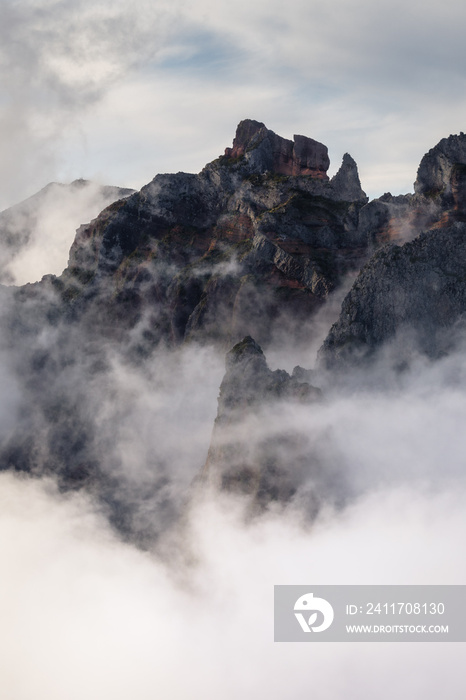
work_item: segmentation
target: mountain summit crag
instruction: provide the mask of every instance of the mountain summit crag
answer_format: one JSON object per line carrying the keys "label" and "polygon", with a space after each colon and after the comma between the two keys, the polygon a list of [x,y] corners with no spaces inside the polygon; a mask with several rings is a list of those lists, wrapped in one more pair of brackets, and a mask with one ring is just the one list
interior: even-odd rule
{"label": "mountain summit crag", "polygon": [[303,136],[294,136],[292,141],[279,136],[265,127],[263,123],[248,119],[243,121],[238,125],[232,148],[225,148],[225,157],[232,160],[244,158],[250,169],[256,172],[270,172],[276,174],[299,176],[311,176],[318,179],[328,180],[327,172],[330,163],[326,146],[310,138]]}
{"label": "mountain summit crag", "polygon": [[313,313],[350,270],[358,269],[367,255],[367,235],[360,233],[359,215],[367,200],[359,181],[356,162],[347,154],[338,173],[330,181],[326,173],[329,163],[326,146],[300,135],[293,142],[276,135],[261,123],[247,119],[239,124],[232,147],[196,175],[183,173],[158,175],[136,194],[107,208],[96,220],[78,230],[66,272],[52,283],[63,298],[71,302],[76,313],[87,316],[89,324],[112,336],[130,331],[137,345],[135,327],[141,328],[139,347],[144,353],[161,342],[175,344],[194,339],[201,342],[218,342],[225,346],[246,335],[253,335],[259,342],[268,343],[285,315],[291,324],[300,324]]}

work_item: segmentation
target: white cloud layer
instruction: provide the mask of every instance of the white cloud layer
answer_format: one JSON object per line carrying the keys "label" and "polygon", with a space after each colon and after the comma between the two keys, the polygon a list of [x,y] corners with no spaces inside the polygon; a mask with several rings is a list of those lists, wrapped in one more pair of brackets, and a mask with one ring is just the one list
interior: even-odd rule
{"label": "white cloud layer", "polygon": [[430,495],[408,488],[365,497],[341,517],[321,522],[306,531],[291,519],[272,516],[244,527],[238,504],[227,499],[203,502],[194,514],[190,542],[195,544],[196,559],[187,570],[168,568],[150,554],[138,552],[116,540],[83,497],[58,498],[51,483],[24,482],[6,473],[0,477],[0,556],[2,561],[0,645],[3,669],[0,684],[2,695],[13,700],[83,700],[125,700],[130,695],[149,700],[159,696],[172,698],[261,697],[279,700],[285,696],[308,698],[310,687],[315,697],[336,700],[346,696],[387,700],[394,697],[461,698],[464,685],[464,644],[273,644],[273,585],[277,583],[456,583],[464,580],[466,569],[461,553],[466,531],[463,489]]}
{"label": "white cloud layer", "polygon": [[[0,619],[1,695],[15,700],[82,700],[125,700],[131,694],[143,700],[160,696],[172,698],[239,697],[308,698],[310,686],[317,697],[336,700],[346,696],[390,700],[394,697],[461,698],[464,686],[464,644],[273,644],[273,585],[280,584],[462,584],[466,570],[463,553],[466,531],[463,426],[466,419],[466,374],[460,353],[433,365],[420,363],[398,383],[387,370],[384,385],[329,393],[322,404],[309,407],[288,405],[258,413],[238,429],[245,441],[294,430],[308,437],[310,466],[316,449],[356,492],[344,510],[325,507],[316,522],[307,522],[298,503],[287,510],[277,507],[254,519],[245,517],[241,499],[208,492],[192,502],[180,524],[150,551],[142,552],[116,538],[93,499],[82,494],[61,494],[50,480],[31,480],[8,473],[0,474]],[[187,496],[189,483],[200,467],[208,443],[221,367],[208,349],[201,354],[193,347],[177,356],[157,353],[150,373],[114,362],[88,397],[90,416],[93,402],[102,402],[96,421],[101,441],[119,455],[120,467],[105,457],[128,498],[142,499],[138,518],[158,518],[157,512],[144,511],[144,496],[158,462],[169,467],[172,492]],[[9,412],[18,392],[3,357],[2,427],[6,434],[11,427]],[[67,376],[70,394],[82,385],[82,368]],[[288,350],[288,363],[294,364],[293,349]]]}

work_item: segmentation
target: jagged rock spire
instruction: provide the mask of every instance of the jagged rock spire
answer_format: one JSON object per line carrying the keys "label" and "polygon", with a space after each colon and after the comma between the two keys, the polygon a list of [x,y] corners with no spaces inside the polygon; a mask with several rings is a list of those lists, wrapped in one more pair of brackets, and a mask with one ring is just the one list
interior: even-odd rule
{"label": "jagged rock spire", "polygon": [[234,159],[245,157],[255,171],[260,172],[267,170],[277,174],[290,175],[310,175],[321,180],[328,180],[327,173],[330,162],[328,156],[328,150],[325,145],[311,138],[300,135],[295,135],[292,141],[279,136],[269,129],[262,123],[254,120],[246,119],[239,123],[233,143],[233,148],[225,148],[225,156]]}

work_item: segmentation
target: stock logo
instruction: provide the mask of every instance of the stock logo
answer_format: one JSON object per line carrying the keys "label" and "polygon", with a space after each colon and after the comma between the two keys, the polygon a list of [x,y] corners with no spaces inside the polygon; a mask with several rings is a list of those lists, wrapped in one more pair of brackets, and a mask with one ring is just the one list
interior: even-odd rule
{"label": "stock logo", "polygon": [[[334,611],[330,603],[326,600],[322,598],[314,597],[313,593],[308,593],[299,597],[294,606],[295,616],[304,633],[317,632],[323,632],[331,626],[334,618]],[[319,625],[316,625],[320,612],[323,617],[323,619]],[[304,613],[309,614],[306,622],[306,617]]]}

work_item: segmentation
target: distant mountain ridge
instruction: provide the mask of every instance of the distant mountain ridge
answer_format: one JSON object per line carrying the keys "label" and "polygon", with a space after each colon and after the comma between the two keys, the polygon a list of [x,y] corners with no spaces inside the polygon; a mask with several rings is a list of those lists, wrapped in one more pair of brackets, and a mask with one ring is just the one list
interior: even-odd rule
{"label": "distant mountain ridge", "polygon": [[[69,184],[52,182],[27,199],[0,212],[0,283],[7,284],[16,282],[15,269],[20,270],[28,247],[34,245],[37,249],[47,247],[49,239],[54,241],[56,246],[61,246],[67,252],[71,244],[74,231],[79,224],[89,216],[96,216],[102,208],[114,201],[128,196],[134,192],[132,189],[100,185],[87,180],[79,179]],[[44,268],[43,274],[51,272],[51,269]],[[64,212],[62,218],[58,218],[60,211]],[[72,224],[64,231],[68,224],[68,218]],[[57,226],[60,230],[56,232],[53,228]],[[49,263],[53,267],[54,259]],[[62,268],[67,264],[65,259]]]}

